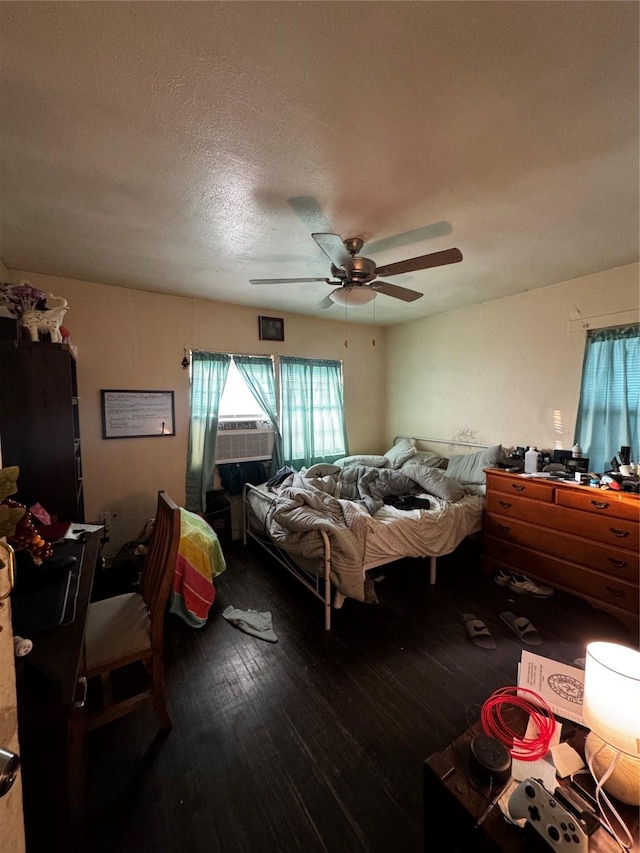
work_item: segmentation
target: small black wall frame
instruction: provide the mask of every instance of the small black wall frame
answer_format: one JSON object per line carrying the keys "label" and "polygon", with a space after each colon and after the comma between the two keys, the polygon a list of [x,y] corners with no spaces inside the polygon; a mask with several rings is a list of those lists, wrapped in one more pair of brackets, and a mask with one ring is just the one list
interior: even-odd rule
{"label": "small black wall frame", "polygon": [[259,340],[284,341],[284,321],[282,318],[259,316]]}

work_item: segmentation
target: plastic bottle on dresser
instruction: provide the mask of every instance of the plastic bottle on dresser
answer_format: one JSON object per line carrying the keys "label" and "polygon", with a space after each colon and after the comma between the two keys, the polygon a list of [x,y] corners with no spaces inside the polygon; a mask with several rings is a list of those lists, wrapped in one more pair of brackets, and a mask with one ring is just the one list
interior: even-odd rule
{"label": "plastic bottle on dresser", "polygon": [[536,473],[538,468],[538,450],[534,447],[529,447],[525,455],[524,472],[529,474]]}

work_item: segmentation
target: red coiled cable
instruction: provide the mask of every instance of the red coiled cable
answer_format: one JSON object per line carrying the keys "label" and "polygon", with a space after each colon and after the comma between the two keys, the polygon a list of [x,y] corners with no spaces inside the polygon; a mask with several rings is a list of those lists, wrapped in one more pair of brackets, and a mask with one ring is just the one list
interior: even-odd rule
{"label": "red coiled cable", "polygon": [[[498,740],[504,744],[512,758],[528,761],[534,761],[546,756],[556,725],[555,718],[551,709],[541,696],[531,690],[511,686],[498,689],[486,700],[481,709],[481,723],[485,734]],[[516,707],[525,711],[534,723],[538,733],[535,737],[524,737],[514,731],[504,717],[504,706]]]}

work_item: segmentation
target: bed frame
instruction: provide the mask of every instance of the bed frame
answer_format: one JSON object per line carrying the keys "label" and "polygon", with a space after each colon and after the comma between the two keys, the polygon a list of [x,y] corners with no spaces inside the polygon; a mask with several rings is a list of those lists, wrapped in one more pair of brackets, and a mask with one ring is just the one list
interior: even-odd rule
{"label": "bed frame", "polygon": [[[256,527],[251,525],[248,496],[251,491],[258,492],[262,500],[269,500],[269,495],[247,482],[243,487],[242,498],[243,520],[243,544],[246,545],[249,537],[255,541],[324,604],[324,627],[328,632],[331,628],[331,593],[332,589],[331,572],[331,549],[329,537],[325,531],[319,530],[323,541],[323,554],[322,561],[324,570],[321,575],[309,571],[295,561],[291,555],[275,544],[265,530],[261,531]],[[439,445],[441,450],[448,448],[448,452],[469,448],[469,452],[489,447],[489,445],[439,439],[431,439],[399,434],[394,440],[394,445],[399,438],[409,438],[415,441],[417,449],[432,449],[438,452],[438,447],[432,448],[428,445]],[[399,560],[399,556],[395,555],[388,558],[363,564],[363,574],[369,570]],[[436,585],[436,565],[437,555],[431,555],[429,559],[429,584]],[[343,605],[346,597],[336,590],[334,594],[333,607],[339,610]]]}

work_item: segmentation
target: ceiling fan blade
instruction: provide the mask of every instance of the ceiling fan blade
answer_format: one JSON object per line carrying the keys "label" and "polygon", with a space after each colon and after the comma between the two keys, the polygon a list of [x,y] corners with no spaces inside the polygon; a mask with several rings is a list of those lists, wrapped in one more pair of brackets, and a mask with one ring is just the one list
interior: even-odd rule
{"label": "ceiling fan blade", "polygon": [[256,279],[250,280],[250,283],[255,285],[274,284],[292,283],[313,282],[323,282],[329,284],[339,284],[340,282],[334,282],[326,278],[285,278],[281,279]]}
{"label": "ceiling fan blade", "polygon": [[328,309],[336,304],[331,300],[330,295],[327,295],[321,302],[314,306],[314,310],[319,310]]}
{"label": "ceiling fan blade", "polygon": [[413,290],[382,281],[377,281],[368,286],[374,291],[409,302],[412,302],[422,297],[424,294]]}
{"label": "ceiling fan blade", "polygon": [[377,275],[386,276],[393,275],[425,269],[458,262],[462,261],[463,257],[459,249],[454,248],[447,250],[441,251],[394,263],[379,267],[377,267]]}
{"label": "ceiling fan blade", "polygon": [[353,263],[352,258],[349,252],[346,248],[342,239],[339,235],[331,233],[313,233],[312,236],[322,250],[336,267],[351,270],[353,269]]}
{"label": "ceiling fan blade", "polygon": [[366,247],[366,251],[367,255],[375,254],[393,249],[398,249],[403,246],[434,239],[440,237],[450,234],[452,230],[450,223],[443,221],[439,221],[422,227],[371,242],[367,242]]}

